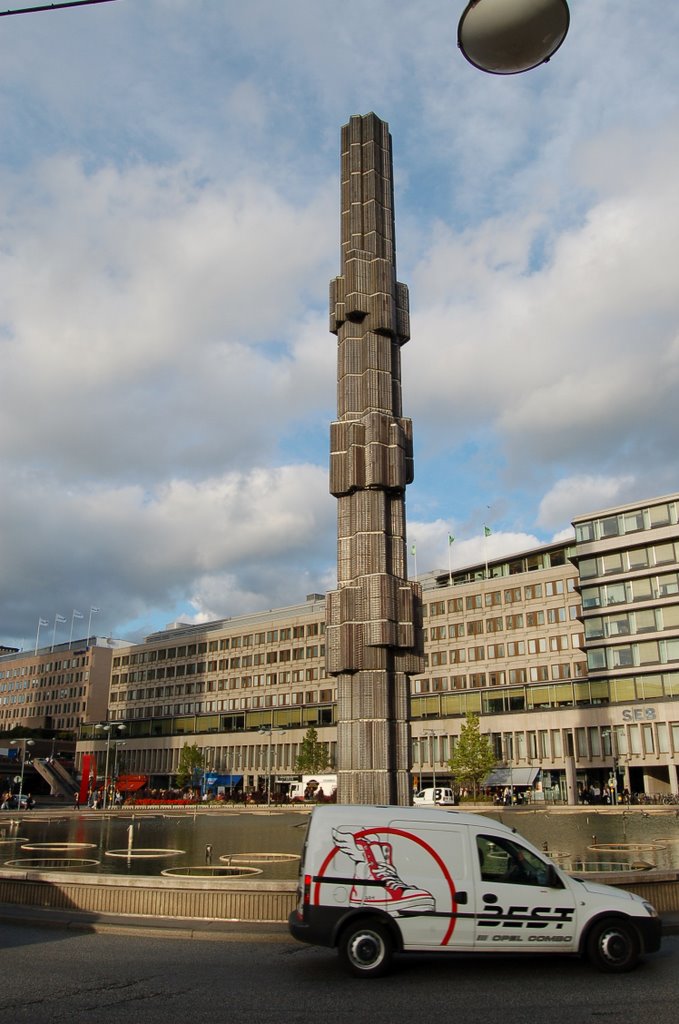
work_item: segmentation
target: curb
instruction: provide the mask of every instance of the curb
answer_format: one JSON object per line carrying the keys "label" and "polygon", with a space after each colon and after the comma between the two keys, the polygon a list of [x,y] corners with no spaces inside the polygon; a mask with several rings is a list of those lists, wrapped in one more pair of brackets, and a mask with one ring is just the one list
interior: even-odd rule
{"label": "curb", "polygon": [[[157,937],[218,941],[245,941],[268,942],[294,941],[290,935],[286,923],[256,922],[248,921],[188,919],[96,914],[84,912],[65,913],[60,911],[0,903],[0,922],[25,927],[37,927],[92,932],[145,935]],[[660,914],[663,938],[679,934],[679,912]]]}
{"label": "curb", "polygon": [[26,927],[34,927],[100,933],[147,935],[159,938],[174,938],[219,941],[243,941],[278,942],[289,938],[291,943],[295,941],[289,935],[287,924],[281,923],[168,918],[98,914],[83,912],[67,912],[31,907],[24,907],[8,904],[0,904],[0,923]]}

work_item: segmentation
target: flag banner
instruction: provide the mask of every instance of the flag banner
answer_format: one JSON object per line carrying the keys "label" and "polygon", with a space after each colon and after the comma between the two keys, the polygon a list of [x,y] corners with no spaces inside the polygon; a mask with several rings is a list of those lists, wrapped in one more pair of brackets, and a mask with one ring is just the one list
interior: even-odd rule
{"label": "flag banner", "polygon": [[84,617],[83,613],[78,612],[80,611],[73,610],[73,617],[76,618],[81,619]]}
{"label": "flag banner", "polygon": [[61,622],[63,623],[67,621],[66,618],[60,615],[56,615],[55,621],[57,622]]}
{"label": "flag banner", "polygon": [[91,613],[98,613],[100,612],[100,608],[96,607],[91,607],[90,610]]}
{"label": "flag banner", "polygon": [[455,539],[454,536],[449,534],[448,537],[448,544],[451,545],[453,544]]}
{"label": "flag banner", "polygon": [[411,548],[411,554],[414,556],[416,553],[416,546],[414,543]]}
{"label": "flag banner", "polygon": [[484,526],[484,536],[486,537],[490,536],[492,531],[491,530],[488,526]]}
{"label": "flag banner", "polygon": [[39,627],[46,626],[50,625],[49,624],[48,620],[40,619],[39,620]]}

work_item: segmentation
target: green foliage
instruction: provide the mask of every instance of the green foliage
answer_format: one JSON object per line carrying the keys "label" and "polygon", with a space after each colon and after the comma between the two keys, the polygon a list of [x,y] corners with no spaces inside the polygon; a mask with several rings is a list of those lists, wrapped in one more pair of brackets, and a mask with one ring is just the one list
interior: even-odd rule
{"label": "green foliage", "polygon": [[191,783],[194,779],[194,774],[202,772],[204,765],[204,757],[200,750],[196,744],[189,745],[185,743],[182,748],[176,775],[176,783],[179,789]]}
{"label": "green foliage", "polygon": [[479,717],[473,714],[468,714],[465,722],[462,726],[460,736],[449,763],[451,771],[458,786],[472,786],[475,798],[479,785],[496,763],[496,759],[488,737],[480,734]]}
{"label": "green foliage", "polygon": [[329,767],[329,758],[327,744],[318,740],[318,735],[315,727],[309,727],[302,742],[295,766],[296,771],[305,774],[319,774],[325,772]]}

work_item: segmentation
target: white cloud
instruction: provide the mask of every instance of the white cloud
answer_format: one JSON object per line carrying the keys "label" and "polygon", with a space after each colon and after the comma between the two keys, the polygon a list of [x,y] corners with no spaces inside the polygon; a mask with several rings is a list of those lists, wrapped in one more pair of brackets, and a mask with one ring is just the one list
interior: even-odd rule
{"label": "white cloud", "polygon": [[[419,572],[448,565],[447,534],[456,534],[453,557],[467,563],[511,553],[568,531],[572,516],[614,503],[677,490],[677,385],[679,381],[679,309],[674,270],[679,223],[679,71],[671,41],[679,31],[679,7],[625,6],[611,0],[573,7],[570,35],[552,62],[527,76],[485,77],[463,62],[455,48],[456,11],[439,0],[420,6],[401,0],[302,0],[236,5],[197,0],[152,0],[3,20],[5,52],[0,71],[0,447],[3,502],[0,508],[0,619],[6,641],[30,633],[38,616],[91,602],[106,609],[110,631],[150,628],[174,618],[217,616],[297,601],[308,591],[334,586],[334,502],[327,491],[328,423],[334,417],[335,343],[325,322],[328,280],[338,271],[339,128],[352,114],[372,110],[389,121],[394,141],[399,278],[410,285],[413,338],[403,351],[404,414],[414,419],[417,477],[407,496]],[[480,534],[485,518],[494,530],[485,543]]]}
{"label": "white cloud", "polygon": [[[629,475],[614,477],[580,475],[559,480],[541,500],[537,515],[537,523],[546,530],[563,529],[562,524],[578,516],[630,501],[634,500],[634,489],[637,484],[635,478]],[[645,496],[639,492],[636,497],[641,499]]]}

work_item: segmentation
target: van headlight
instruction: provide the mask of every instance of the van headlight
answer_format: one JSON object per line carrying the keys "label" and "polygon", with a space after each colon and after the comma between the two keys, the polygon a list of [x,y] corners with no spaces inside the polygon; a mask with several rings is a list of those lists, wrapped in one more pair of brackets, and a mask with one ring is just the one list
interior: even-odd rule
{"label": "van headlight", "polygon": [[649,916],[654,918],[658,917],[658,913],[653,905],[646,901],[641,901],[644,908],[649,915]]}

